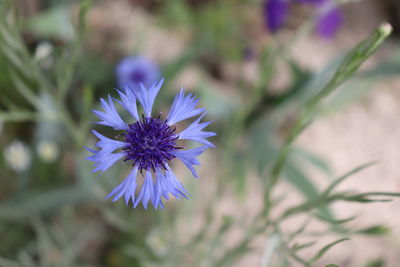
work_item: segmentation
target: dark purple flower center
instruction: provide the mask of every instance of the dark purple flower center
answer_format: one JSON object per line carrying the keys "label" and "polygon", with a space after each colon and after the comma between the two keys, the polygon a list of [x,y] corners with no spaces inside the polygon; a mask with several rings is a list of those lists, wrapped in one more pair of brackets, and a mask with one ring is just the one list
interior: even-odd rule
{"label": "dark purple flower center", "polygon": [[136,84],[140,83],[144,83],[146,78],[146,75],[144,71],[140,70],[134,70],[129,76],[130,82]]}
{"label": "dark purple flower center", "polygon": [[166,168],[166,163],[176,157],[170,153],[181,148],[176,146],[176,141],[178,137],[175,133],[175,128],[168,125],[166,120],[159,119],[161,117],[153,118],[146,118],[143,116],[141,120],[135,123],[129,125],[128,129],[125,134],[125,142],[130,144],[123,148],[126,154],[125,161],[132,160],[133,162],[133,166],[139,166],[139,170],[154,170],[158,168]]}

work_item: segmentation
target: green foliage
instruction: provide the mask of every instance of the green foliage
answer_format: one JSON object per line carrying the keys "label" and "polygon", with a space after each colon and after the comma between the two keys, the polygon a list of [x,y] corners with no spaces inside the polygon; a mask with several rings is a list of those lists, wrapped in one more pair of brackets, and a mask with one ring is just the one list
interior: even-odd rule
{"label": "green foliage", "polygon": [[319,259],[333,247],[338,244],[342,242],[350,240],[349,238],[344,238],[337,240],[328,244],[319,250],[315,256],[310,260],[310,263],[316,262]]}
{"label": "green foliage", "polygon": [[376,259],[378,260],[374,260],[370,262],[365,266],[367,267],[384,267],[385,265],[385,261],[382,259]]}
{"label": "green foliage", "polygon": [[71,23],[70,15],[67,7],[59,6],[61,7],[55,7],[46,12],[34,17],[26,22],[28,28],[35,34],[40,36],[44,38],[57,38],[69,40],[73,39],[75,37],[74,34],[73,26]]}
{"label": "green foliage", "polygon": [[371,226],[364,229],[357,230],[356,232],[360,234],[367,235],[385,235],[389,233],[390,231],[391,230],[387,227],[382,225],[373,225],[375,226]]}
{"label": "green foliage", "polygon": [[353,73],[359,68],[361,64],[371,56],[391,32],[391,26],[388,24],[383,24],[367,39],[359,44],[358,46],[347,55],[337,70],[334,75],[322,89],[304,105],[301,115],[292,131],[288,137],[275,165],[274,166],[271,175],[270,181],[268,184],[268,188],[272,188],[274,184],[278,181],[280,173],[284,165],[292,144],[294,141],[311,122],[315,114],[318,110],[321,101],[328,96],[343,83],[350,78]]}
{"label": "green foliage", "polygon": [[[308,24],[283,45],[278,39],[260,45],[259,54],[251,63],[256,64],[258,75],[254,82],[248,82],[237,72],[230,76],[221,71],[231,64],[244,65],[243,50],[249,46],[244,11],[254,9],[254,3],[221,0],[204,2],[173,0],[161,4],[147,3],[158,6],[148,14],[157,17],[161,28],[175,30],[188,37],[186,47],[178,56],[163,63],[161,68],[170,88],[187,67],[194,65],[201,69],[201,76],[195,86],[210,117],[216,121],[212,127],[216,130],[215,170],[210,170],[217,179],[210,182],[210,191],[193,190],[192,200],[168,203],[165,210],[150,211],[128,209],[121,203],[111,203],[103,201],[105,195],[125,173],[125,167],[116,166],[108,172],[109,179],[98,179],[90,170],[89,164],[84,161],[83,146],[91,146],[94,141],[87,136],[93,119],[90,111],[95,108],[97,96],[109,93],[113,85],[113,61],[92,51],[87,35],[91,31],[85,19],[97,1],[46,1],[48,8],[28,18],[20,17],[12,1],[0,1],[0,64],[4,70],[0,74],[0,120],[8,123],[1,146],[21,134],[25,142],[35,144],[43,138],[53,141],[60,146],[61,156],[52,164],[45,164],[33,153],[33,165],[28,172],[4,179],[4,190],[0,194],[0,234],[4,240],[0,248],[0,266],[9,266],[230,266],[236,265],[242,257],[253,251],[255,240],[263,237],[267,238],[261,265],[266,266],[294,261],[304,266],[317,266],[327,253],[353,235],[379,236],[390,233],[390,229],[381,224],[358,228],[347,224],[356,222],[356,216],[336,218],[332,205],[338,202],[365,204],[373,202],[386,202],[400,196],[398,192],[354,192],[337,190],[342,183],[377,162],[364,164],[332,180],[333,171],[325,161],[307,150],[294,147],[295,141],[320,113],[335,101],[341,104],[353,94],[359,95],[354,83],[348,83],[362,64],[378,49],[391,32],[390,25],[384,24],[348,53],[335,59],[323,72],[316,73],[304,68],[290,56],[290,47],[310,29]],[[55,47],[48,56],[52,63],[48,67],[34,56],[35,45],[31,46],[22,33],[32,35],[35,42],[48,41]],[[378,67],[363,71],[359,76],[362,81],[397,73],[398,61],[388,61]],[[302,200],[285,207],[281,205],[292,192],[275,197],[275,188],[283,178],[302,196]],[[287,68],[289,84],[278,93],[272,93],[272,80],[280,70],[280,64]],[[329,185],[322,191],[304,166],[312,168],[328,178]],[[305,216],[293,232],[282,229],[284,221]],[[336,234],[336,241],[320,246],[315,235]],[[250,198],[261,200],[261,206],[249,211],[242,203]],[[317,233],[310,228],[310,222],[316,220],[327,229]],[[221,209],[220,204],[228,199],[237,212]],[[344,90],[351,91],[325,105],[329,97]],[[0,157],[0,176],[11,174]],[[160,94],[161,101],[171,97],[172,93]],[[384,262],[377,261],[367,266],[383,266]],[[250,183],[259,190],[254,193],[249,191]]]}

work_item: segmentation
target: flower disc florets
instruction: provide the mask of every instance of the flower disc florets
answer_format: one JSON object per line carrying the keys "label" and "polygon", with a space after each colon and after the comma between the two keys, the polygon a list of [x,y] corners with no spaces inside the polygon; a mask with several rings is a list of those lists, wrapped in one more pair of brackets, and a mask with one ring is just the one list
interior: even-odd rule
{"label": "flower disc florets", "polygon": [[126,152],[125,161],[131,160],[133,161],[132,166],[138,165],[140,171],[145,170],[152,170],[154,171],[158,168],[166,169],[166,163],[176,157],[171,152],[182,148],[176,146],[176,141],[178,137],[175,133],[176,128],[167,124],[167,120],[163,120],[159,117],[155,118],[151,117],[147,118],[143,116],[141,120],[129,125],[129,127],[125,134],[125,142],[129,144],[122,149]]}

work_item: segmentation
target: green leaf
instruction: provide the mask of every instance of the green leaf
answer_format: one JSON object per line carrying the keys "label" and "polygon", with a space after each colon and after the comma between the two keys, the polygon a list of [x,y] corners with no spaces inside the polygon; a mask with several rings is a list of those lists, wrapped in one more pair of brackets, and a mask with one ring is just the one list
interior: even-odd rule
{"label": "green leaf", "polygon": [[21,267],[21,265],[17,262],[4,258],[0,256],[0,266],[9,267]]}
{"label": "green leaf", "polygon": [[291,249],[297,252],[298,251],[312,246],[318,241],[312,241],[310,242],[309,242],[301,244],[294,244]]}
{"label": "green leaf", "polygon": [[333,247],[338,244],[342,242],[350,240],[350,238],[343,238],[341,239],[340,239],[328,244],[325,246],[320,250],[317,253],[310,261],[312,263],[318,260],[319,259]]}
{"label": "green leaf", "polygon": [[84,0],[80,3],[80,7],[78,19],[78,32],[81,40],[86,31],[86,17],[89,10],[92,4],[92,1],[90,0]]}
{"label": "green leaf", "polygon": [[310,219],[306,219],[308,220],[305,220],[303,224],[299,227],[299,229],[292,233],[288,236],[288,242],[292,241],[293,239],[305,231],[306,227],[309,225]]}
{"label": "green leaf", "polygon": [[38,97],[26,84],[19,76],[15,71],[10,71],[10,76],[15,86],[15,87],[22,97],[23,97],[33,106],[38,109],[42,106],[39,98]]}
{"label": "green leaf", "polygon": [[310,199],[312,199],[317,198],[319,194],[315,186],[314,185],[298,167],[293,164],[287,164],[285,167],[284,172],[286,179],[297,189],[305,196]]}
{"label": "green leaf", "polygon": [[328,223],[336,225],[339,224],[343,224],[353,220],[357,217],[355,216],[354,216],[344,219],[337,220],[327,217],[326,217],[321,214],[316,213],[315,217],[322,221],[328,222]]}
{"label": "green leaf", "polygon": [[303,203],[287,209],[280,218],[280,220],[296,214],[309,211],[332,203],[336,201],[358,202],[362,203],[371,202],[387,202],[392,200],[390,199],[372,199],[368,197],[375,196],[381,196],[400,197],[400,193],[376,192],[371,192],[353,195],[348,192],[343,192],[345,193],[340,193],[328,196],[322,194],[319,198],[306,201]]}
{"label": "green leaf", "polygon": [[194,12],[186,1],[178,1],[174,0],[176,1],[171,1],[165,2],[165,5],[162,5],[164,10],[161,13],[161,23],[164,25],[171,25],[177,27],[186,27],[192,27],[194,18],[192,13]]}
{"label": "green leaf", "polygon": [[[94,100],[94,92],[93,88],[89,85],[85,85],[83,88],[82,103],[82,117],[84,121],[83,122],[84,126],[82,126],[88,128],[90,124],[88,121],[90,117],[90,110],[92,109]],[[85,132],[87,131],[82,131]]]}
{"label": "green leaf", "polygon": [[239,195],[240,196],[244,197],[245,195],[246,190],[247,186],[247,176],[246,174],[247,168],[245,155],[240,154],[242,155],[235,155],[232,157],[233,161],[234,164],[231,164],[233,169],[234,178],[236,183],[236,190]]}
{"label": "green leaf", "polygon": [[47,256],[48,252],[53,250],[57,247],[56,246],[50,235],[49,230],[46,226],[42,220],[37,217],[34,217],[33,221],[32,219],[32,224],[37,236],[37,247],[40,265],[47,265],[49,264],[47,259],[48,257]]}
{"label": "green leaf", "polygon": [[373,54],[392,31],[392,28],[389,24],[385,23],[378,27],[370,37],[360,43],[356,48],[349,52],[330,81],[313,97],[308,101],[306,103],[297,122],[288,137],[275,164],[272,169],[270,179],[267,185],[266,195],[268,195],[276,182],[278,181],[280,174],[289,154],[291,146],[296,139],[311,122],[318,110],[320,103],[337,88],[351,77],[360,66]]}
{"label": "green leaf", "polygon": [[27,77],[32,77],[32,71],[29,66],[24,61],[17,53],[17,52],[12,49],[12,48],[5,45],[1,45],[1,49],[3,53],[3,54],[9,61],[14,68],[19,71]]}
{"label": "green leaf", "polygon": [[31,111],[25,111],[21,110],[19,111],[14,111],[4,112],[0,112],[0,121],[9,122],[20,122],[33,121],[37,119],[37,118],[36,114]]}
{"label": "green leaf", "polygon": [[391,229],[383,225],[375,225],[359,230],[358,230],[355,232],[359,234],[370,235],[385,235],[389,233]]}
{"label": "green leaf", "polygon": [[259,75],[260,79],[257,86],[258,90],[258,91],[265,90],[265,85],[269,84],[270,80],[273,75],[275,71],[276,62],[276,49],[267,46],[262,49],[260,57],[258,57],[259,61],[260,69]]}
{"label": "green leaf", "polygon": [[303,160],[313,166],[317,169],[324,173],[327,177],[331,177],[333,172],[332,169],[328,163],[323,159],[309,151],[299,148],[295,147],[297,148],[293,148],[293,152],[291,156],[294,160],[299,161]]}
{"label": "green leaf", "polygon": [[377,259],[372,261],[368,263],[367,263],[366,267],[383,267],[387,266],[385,264],[385,260],[383,259]]}
{"label": "green leaf", "polygon": [[[292,164],[287,164],[284,170],[284,173],[287,180],[288,181],[307,198],[310,199],[314,199],[318,198],[319,194],[318,190],[316,188],[312,182],[307,178],[301,170],[294,165]],[[326,217],[331,219],[334,220],[332,213],[329,209],[328,207],[321,207],[319,211],[322,214]]]}
{"label": "green leaf", "polygon": [[379,162],[374,161],[372,162],[366,163],[362,165],[355,168],[336,179],[324,192],[323,195],[327,196],[328,195],[334,190],[336,186],[337,186],[346,179],[363,170],[378,163]]}
{"label": "green leaf", "polygon": [[348,196],[343,199],[343,200],[351,202],[359,202],[363,203],[370,202],[389,202],[393,200],[391,199],[374,199],[368,198],[372,196],[377,197],[384,197],[382,196],[389,197],[400,197],[400,193],[380,192],[367,192],[369,193],[365,193],[354,195]]}
{"label": "green leaf", "polygon": [[277,150],[273,143],[273,134],[272,129],[274,129],[274,125],[268,120],[264,120],[263,123],[257,124],[251,130],[248,135],[248,146],[246,150],[243,154],[243,158],[250,160],[260,175],[261,177],[265,172],[266,168],[270,166],[273,162],[277,154]]}
{"label": "green leaf", "polygon": [[301,70],[294,62],[290,62],[290,67],[292,79],[292,84],[282,93],[278,95],[271,94],[268,90],[265,90],[265,84],[261,87],[260,87],[259,91],[263,89],[262,94],[253,94],[256,101],[252,108],[246,115],[243,119],[243,124],[245,127],[249,127],[253,125],[268,112],[274,111],[277,107],[281,107],[290,102],[290,100],[298,96],[303,89],[304,89],[307,82],[311,78],[311,74],[309,72]]}
{"label": "green leaf", "polygon": [[68,204],[79,203],[86,199],[91,198],[91,196],[88,191],[82,188],[72,187],[67,188],[57,189],[48,192],[17,196],[13,199],[7,202],[3,202],[0,206],[0,221],[6,221],[23,220],[30,216],[48,212],[58,208],[63,205]]}
{"label": "green leaf", "polygon": [[49,9],[31,18],[27,21],[26,26],[34,33],[39,36],[43,38],[52,38],[68,40],[72,40],[74,37],[74,31],[72,23],[68,5],[63,5],[65,6],[60,6]]}

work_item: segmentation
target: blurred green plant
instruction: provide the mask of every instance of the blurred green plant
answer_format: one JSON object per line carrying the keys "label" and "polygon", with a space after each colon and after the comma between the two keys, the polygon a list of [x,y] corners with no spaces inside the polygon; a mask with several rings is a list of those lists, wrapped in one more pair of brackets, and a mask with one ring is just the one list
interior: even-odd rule
{"label": "blurred green plant", "polygon": [[[26,19],[19,16],[13,1],[0,1],[0,64],[6,70],[0,74],[0,119],[10,125],[21,125],[34,133],[36,143],[44,136],[60,146],[60,160],[48,166],[35,157],[32,170],[14,179],[4,180],[7,190],[0,193],[0,232],[7,242],[0,246],[0,265],[9,266],[169,266],[232,266],[253,249],[253,241],[260,236],[267,239],[260,266],[271,266],[277,262],[286,267],[293,261],[306,266],[316,266],[319,260],[335,246],[357,234],[373,236],[386,234],[390,231],[385,225],[373,225],[358,229],[345,225],[356,218],[336,218],[332,205],[339,201],[364,204],[389,201],[400,193],[338,191],[337,186],[357,173],[375,164],[375,162],[364,164],[334,179],[330,167],[321,159],[307,151],[293,147],[296,139],[312,122],[327,104],[327,98],[335,91],[354,91],[354,85],[342,88],[342,84],[350,80],[358,69],[381,45],[391,32],[391,25],[383,24],[370,36],[344,56],[337,59],[320,73],[314,73],[301,67],[288,53],[290,45],[304,36],[310,28],[307,23],[285,46],[274,40],[265,46],[255,60],[259,70],[259,78],[254,85],[238,79],[230,83],[237,98],[228,99],[204,80],[197,88],[217,121],[219,166],[216,185],[205,198],[197,189],[189,190],[195,192],[189,202],[170,205],[163,211],[128,210],[120,203],[108,204],[102,199],[114,182],[98,180],[91,172],[87,163],[83,161],[83,146],[92,142],[87,136],[97,88],[96,84],[104,75],[87,71],[92,66],[107,72],[108,66],[99,66],[102,59],[86,51],[87,26],[86,15],[90,11],[91,1],[80,1],[75,24],[69,5],[56,5],[36,16]],[[233,60],[240,61],[243,50],[246,46],[241,20],[236,18],[244,4],[239,1],[217,1],[216,6],[209,3],[193,7],[189,2],[174,0],[163,5],[161,21],[170,21],[169,27],[184,26],[191,36],[188,49],[176,59],[163,65],[163,71],[167,79],[172,80],[188,65],[197,62],[209,71],[214,79],[213,65]],[[221,216],[218,210],[218,203],[225,198],[232,198],[230,182],[234,176],[239,199],[243,200],[249,193],[246,186],[254,172],[263,185],[261,191],[262,206],[255,216],[247,213],[239,218],[230,214]],[[278,208],[286,196],[274,196],[274,190],[283,177],[305,197],[301,202],[285,208]],[[41,41],[53,38],[62,41],[42,58],[35,57],[23,36],[26,31],[33,34]],[[282,94],[272,94],[268,87],[278,64],[282,62],[288,67],[291,83]],[[304,163],[313,166],[330,179],[330,185],[324,190],[319,190],[301,167]],[[303,256],[303,250],[318,245],[316,241],[298,242],[298,237],[322,236],[335,233],[339,238],[314,250],[313,256]],[[286,133],[277,134],[282,122],[293,109],[289,104],[293,102],[300,111]],[[304,222],[293,232],[283,231],[282,224],[288,219],[305,215]],[[391,64],[384,63],[385,67],[363,71],[360,76],[392,74]],[[203,221],[189,236],[181,232],[182,225],[194,225],[199,213],[204,215]],[[311,220],[317,220],[326,226],[326,231],[312,232],[307,229]],[[118,177],[123,172],[122,168],[111,168],[110,177]],[[236,231],[241,232],[237,242],[230,244],[231,236]],[[276,144],[282,136],[287,136],[280,147]],[[51,58],[51,68],[45,64],[46,57]],[[17,186],[18,181],[23,181],[24,186]],[[32,138],[29,130],[26,139]],[[12,131],[5,136],[12,138]]]}

